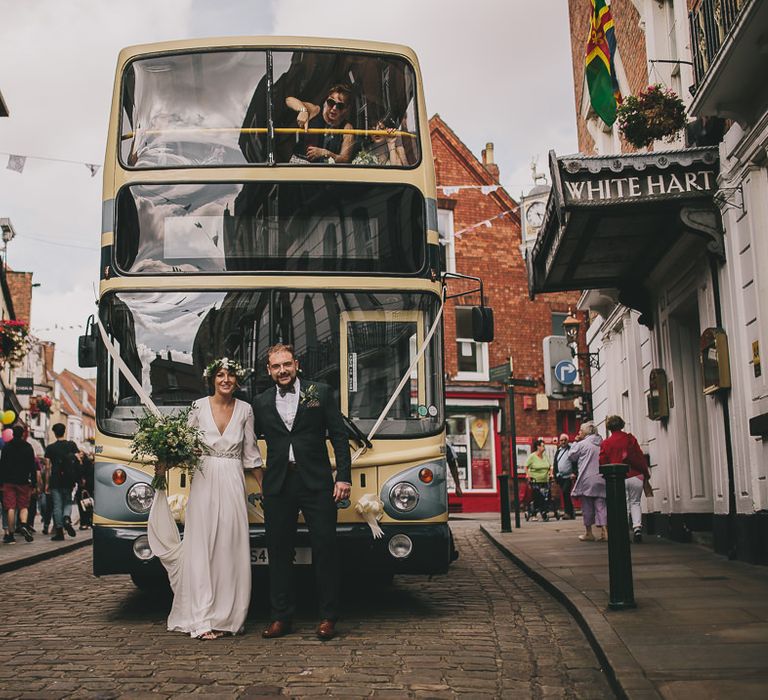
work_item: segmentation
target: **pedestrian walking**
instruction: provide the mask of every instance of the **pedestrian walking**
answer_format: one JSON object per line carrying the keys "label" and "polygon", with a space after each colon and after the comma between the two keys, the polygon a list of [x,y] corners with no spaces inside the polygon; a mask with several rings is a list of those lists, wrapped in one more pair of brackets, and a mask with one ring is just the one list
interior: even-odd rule
{"label": "pedestrian walking", "polygon": [[611,415],[606,420],[606,428],[611,434],[601,445],[599,457],[600,464],[628,464],[629,468],[625,481],[625,485],[628,513],[632,523],[634,543],[642,543],[642,518],[641,499],[644,489],[644,483],[650,476],[646,459],[634,435],[624,432],[625,422],[619,415]]}
{"label": "pedestrian walking", "polygon": [[558,445],[553,462],[553,471],[555,480],[560,487],[562,497],[564,513],[563,519],[574,519],[574,510],[571,493],[576,476],[576,469],[573,463],[569,458],[570,449],[569,436],[564,433],[559,436]]}
{"label": "pedestrian walking", "polygon": [[48,535],[52,518],[53,510],[52,496],[50,490],[50,473],[44,458],[43,461],[38,460],[39,464],[37,491],[38,509],[42,523],[42,533]]}
{"label": "pedestrian walking", "polygon": [[94,464],[89,455],[80,450],[77,455],[81,470],[75,498],[79,514],[79,530],[85,530],[92,528],[93,510],[94,476]]}
{"label": "pedestrian walking", "polygon": [[79,477],[79,466],[76,456],[78,449],[74,442],[65,439],[66,426],[60,422],[51,427],[56,440],[46,447],[45,454],[52,504],[54,528],[54,534],[51,539],[55,541],[61,541],[65,539],[64,534],[65,529],[69,536],[75,538],[76,534],[71,521],[72,493]]}
{"label": "pedestrian walking", "polygon": [[[571,495],[581,497],[582,515],[585,528],[585,534],[579,536],[579,540],[584,541],[607,540],[607,525],[606,494],[605,481],[599,472],[599,452],[602,439],[597,433],[594,423],[590,421],[582,424],[575,442],[571,447],[569,453],[569,458],[576,467],[578,474],[572,490]],[[593,526],[601,527],[602,532],[597,539],[593,533]]]}
{"label": "pedestrian walking", "polygon": [[18,515],[18,531],[27,542],[32,542],[34,538],[27,525],[29,503],[33,482],[36,478],[35,469],[34,452],[32,446],[24,440],[24,427],[16,424],[13,428],[13,439],[5,444],[0,455],[0,471],[2,475],[3,489],[2,494],[4,507],[7,511],[7,522],[8,532],[4,537],[4,542],[10,544],[15,543],[15,535]]}

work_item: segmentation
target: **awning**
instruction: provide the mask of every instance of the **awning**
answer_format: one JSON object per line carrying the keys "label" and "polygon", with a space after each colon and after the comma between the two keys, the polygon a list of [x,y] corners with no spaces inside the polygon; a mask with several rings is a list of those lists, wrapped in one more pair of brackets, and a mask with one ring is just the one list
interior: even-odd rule
{"label": "awning", "polygon": [[724,260],[724,249],[720,215],[712,197],[717,190],[718,148],[693,148],[677,151],[599,156],[574,155],[558,158],[550,151],[550,166],[553,183],[542,227],[529,259],[529,290],[532,296],[537,293],[606,288],[618,288],[621,302],[642,312],[649,310],[643,285],[650,272],[682,237],[691,234],[704,240],[709,251]]}

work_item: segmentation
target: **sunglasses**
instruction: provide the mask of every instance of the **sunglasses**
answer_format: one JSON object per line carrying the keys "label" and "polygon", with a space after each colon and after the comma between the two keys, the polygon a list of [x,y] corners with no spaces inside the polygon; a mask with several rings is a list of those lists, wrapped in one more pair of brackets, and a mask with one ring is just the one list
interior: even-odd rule
{"label": "sunglasses", "polygon": [[347,103],[341,102],[336,101],[331,98],[326,98],[326,104],[329,109],[337,108],[340,112],[347,108]]}

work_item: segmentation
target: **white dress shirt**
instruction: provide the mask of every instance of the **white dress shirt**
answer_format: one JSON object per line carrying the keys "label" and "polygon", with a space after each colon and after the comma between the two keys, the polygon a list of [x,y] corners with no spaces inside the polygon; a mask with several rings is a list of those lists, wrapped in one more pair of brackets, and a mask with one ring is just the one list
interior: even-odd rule
{"label": "white dress shirt", "polygon": [[[300,381],[297,376],[293,386],[295,388],[293,393],[288,392],[283,396],[281,394],[279,386],[277,387],[275,403],[277,411],[289,431],[292,429],[299,405],[300,395]],[[289,461],[296,462],[292,443],[289,448]]]}

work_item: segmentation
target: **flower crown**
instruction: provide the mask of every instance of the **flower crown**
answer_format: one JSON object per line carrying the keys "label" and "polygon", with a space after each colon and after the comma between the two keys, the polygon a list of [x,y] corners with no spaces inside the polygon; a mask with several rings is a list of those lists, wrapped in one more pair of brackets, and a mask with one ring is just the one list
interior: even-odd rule
{"label": "flower crown", "polygon": [[216,359],[207,365],[203,373],[203,378],[208,379],[216,375],[220,369],[224,369],[234,374],[240,382],[245,379],[252,370],[249,368],[244,368],[239,362],[226,357]]}

